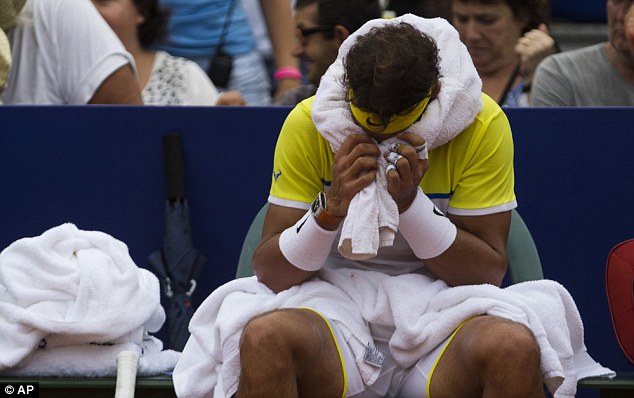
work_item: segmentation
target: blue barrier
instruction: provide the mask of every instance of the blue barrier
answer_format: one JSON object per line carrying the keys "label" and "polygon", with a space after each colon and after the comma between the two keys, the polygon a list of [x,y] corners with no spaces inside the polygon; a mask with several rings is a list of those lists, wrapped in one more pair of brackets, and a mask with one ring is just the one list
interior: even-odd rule
{"label": "blue barrier", "polygon": [[276,134],[289,109],[188,108],[126,107],[70,107],[0,107],[0,172],[3,191],[0,207],[0,217],[3,227],[0,233],[0,248],[21,237],[40,235],[44,230],[65,222],[74,222],[80,229],[104,231],[128,244],[131,256],[139,266],[148,266],[147,256],[160,247],[164,230],[164,209],[166,194],[162,136],[169,131],[182,134],[185,169],[185,190],[190,205],[194,244],[209,260],[200,281],[197,297],[202,300],[214,287],[233,278],[243,236],[247,230],[251,219],[267,199]]}
{"label": "blue barrier", "polygon": [[[165,180],[161,138],[167,132],[182,133],[186,176],[185,187],[191,210],[194,245],[209,259],[194,297],[197,304],[216,287],[233,278],[243,238],[253,217],[267,198],[276,136],[290,108],[244,107],[238,108],[75,106],[43,107],[0,106],[0,221],[0,249],[22,237],[39,235],[47,229],[65,222],[74,222],[80,229],[104,231],[128,244],[131,256],[139,266],[147,267],[147,256],[160,247],[164,231]],[[575,108],[505,109],[512,124],[515,142],[516,186],[520,213],[531,230],[540,254],[546,277],[560,282],[570,290],[577,303],[584,321],[588,349],[599,362],[615,369],[632,369],[620,351],[613,333],[604,289],[604,268],[608,251],[614,244],[634,236],[634,108]]]}
{"label": "blue barrier", "polygon": [[505,109],[513,128],[515,151],[516,194],[518,198],[518,209],[531,231],[539,252],[546,278],[558,281],[568,288],[575,299],[583,319],[588,350],[601,364],[620,370],[633,370],[619,348],[612,327],[605,290],[605,264],[609,250],[617,243],[634,236],[634,112],[634,108],[559,108]]}
{"label": "blue barrier", "polygon": [[575,22],[598,23],[605,23],[607,18],[606,13],[606,2],[599,0],[552,0],[550,1],[553,16],[570,20]]}

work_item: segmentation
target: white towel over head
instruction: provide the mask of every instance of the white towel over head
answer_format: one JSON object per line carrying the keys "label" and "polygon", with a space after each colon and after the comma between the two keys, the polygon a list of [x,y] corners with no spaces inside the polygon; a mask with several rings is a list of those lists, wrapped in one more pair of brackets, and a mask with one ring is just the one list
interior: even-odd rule
{"label": "white towel over head", "polygon": [[[312,118],[318,131],[327,139],[333,151],[337,152],[342,144],[349,135],[363,133],[363,129],[354,122],[347,99],[347,92],[341,83],[344,72],[343,60],[358,37],[366,34],[373,28],[406,22],[434,39],[439,50],[441,88],[437,98],[429,102],[420,121],[414,123],[408,130],[423,137],[430,150],[446,143],[470,125],[482,108],[481,90],[482,83],[465,46],[460,40],[457,31],[443,18],[426,19],[409,14],[397,18],[371,20],[347,38],[339,49],[338,57],[321,79],[312,108]],[[393,200],[387,191],[387,182],[384,164],[379,170],[376,181],[358,194],[352,201],[344,223],[338,248],[344,257],[357,260],[365,259],[375,256],[379,247],[392,245],[398,224],[398,211]]]}

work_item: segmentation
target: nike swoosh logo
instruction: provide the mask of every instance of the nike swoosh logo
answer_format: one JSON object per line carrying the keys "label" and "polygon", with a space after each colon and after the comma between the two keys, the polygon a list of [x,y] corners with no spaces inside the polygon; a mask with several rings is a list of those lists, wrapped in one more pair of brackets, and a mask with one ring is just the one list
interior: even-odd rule
{"label": "nike swoosh logo", "polygon": [[438,215],[439,216],[445,217],[445,216],[442,212],[438,210],[436,206],[434,206],[433,210],[434,214]]}
{"label": "nike swoosh logo", "polygon": [[304,225],[306,222],[308,218],[305,218],[303,222],[297,227],[296,232],[299,233],[301,229]]}

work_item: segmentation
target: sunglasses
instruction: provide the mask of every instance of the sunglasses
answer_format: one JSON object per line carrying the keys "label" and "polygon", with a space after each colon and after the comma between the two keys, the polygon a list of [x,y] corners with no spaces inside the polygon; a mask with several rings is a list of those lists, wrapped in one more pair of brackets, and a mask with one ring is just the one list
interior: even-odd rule
{"label": "sunglasses", "polygon": [[318,26],[316,27],[311,27],[303,28],[305,27],[296,28],[296,36],[299,41],[304,45],[308,37],[317,33],[331,31],[335,26]]}

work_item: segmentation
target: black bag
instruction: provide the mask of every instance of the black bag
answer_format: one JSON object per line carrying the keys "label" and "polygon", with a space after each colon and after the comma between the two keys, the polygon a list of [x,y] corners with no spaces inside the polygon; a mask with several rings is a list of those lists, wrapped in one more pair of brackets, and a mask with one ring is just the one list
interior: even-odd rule
{"label": "black bag", "polygon": [[207,73],[210,78],[215,86],[222,88],[226,88],[228,84],[231,74],[233,61],[233,57],[220,51],[213,56]]}
{"label": "black bag", "polygon": [[233,61],[233,57],[222,50],[225,42],[225,38],[231,19],[236,0],[232,0],[229,5],[228,11],[223,25],[216,53],[212,57],[207,72],[207,74],[214,84],[215,86],[226,89],[231,75]]}

